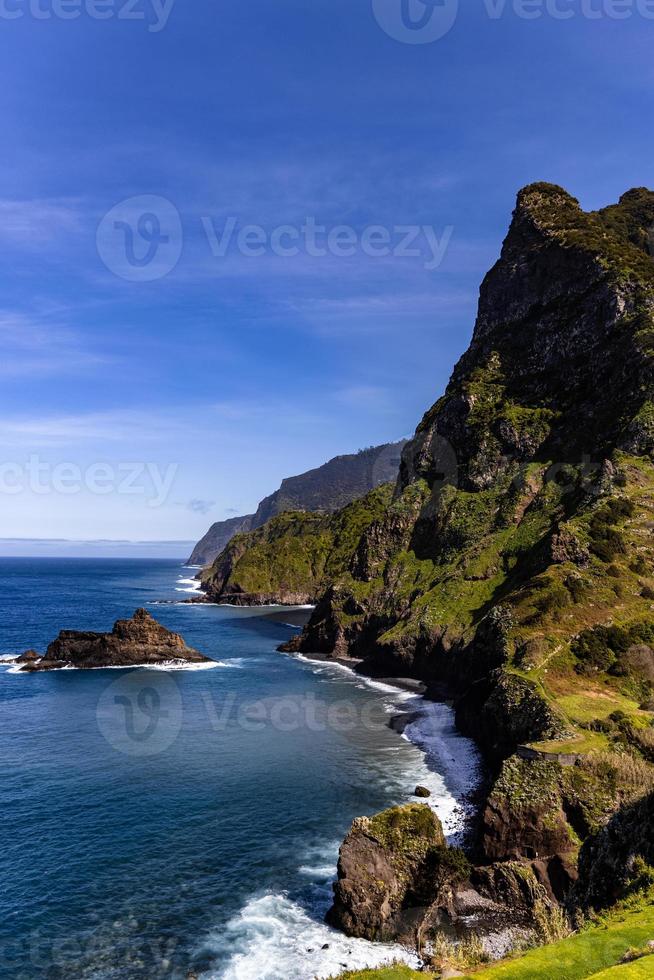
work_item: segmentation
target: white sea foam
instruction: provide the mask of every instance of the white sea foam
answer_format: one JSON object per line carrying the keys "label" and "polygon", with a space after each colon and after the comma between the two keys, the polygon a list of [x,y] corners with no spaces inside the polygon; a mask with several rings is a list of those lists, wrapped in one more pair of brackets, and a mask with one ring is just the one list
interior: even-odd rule
{"label": "white sea foam", "polygon": [[177,584],[175,588],[175,592],[190,593],[197,593],[201,592],[202,584],[197,578],[190,578],[181,576],[177,580]]}
{"label": "white sea foam", "polygon": [[[222,607],[243,610],[256,614],[257,610],[268,609],[275,609],[281,612],[285,611],[312,610],[316,607],[312,605],[300,605],[294,606],[280,605],[279,603],[259,604],[258,605],[250,604],[246,605],[235,603],[220,602],[215,604]],[[294,624],[285,624],[293,627],[296,628]]]}
{"label": "white sea foam", "polygon": [[353,940],[332,929],[283,894],[270,894],[251,899],[220,933],[209,939],[208,947],[224,948],[226,942],[234,951],[225,969],[219,972],[211,971],[201,975],[201,980],[305,980],[330,977],[348,969],[360,969],[400,959],[415,967],[418,959],[400,946],[375,944],[360,940]]}
{"label": "white sea foam", "polygon": [[163,671],[198,671],[209,670],[217,668],[230,668],[232,664],[221,661],[211,661],[213,662],[192,663],[188,664],[183,662],[174,662],[166,664],[154,665],[143,665],[142,669],[147,669]]}
{"label": "white sea foam", "polygon": [[[230,958],[226,967],[203,974],[201,980],[306,980],[334,976],[343,971],[378,966],[394,960],[401,960],[416,968],[419,964],[415,954],[398,945],[384,945],[349,939],[326,925],[323,919],[330,902],[338,843],[333,842],[307,853],[298,871],[302,877],[314,882],[318,899],[309,910],[282,893],[253,896],[225,928],[210,937],[204,951],[219,953],[229,948]],[[383,757],[370,763],[374,770],[374,778],[384,784],[390,798],[402,802],[410,797],[417,784],[425,785],[433,793],[427,802],[436,810],[451,841],[456,841],[465,824],[464,797],[477,786],[481,771],[480,759],[474,744],[456,731],[453,712],[450,708],[384,682],[362,677],[343,664],[312,661],[299,657],[327,683],[347,679],[359,688],[369,688],[379,693],[389,715],[404,711],[417,716],[406,728],[403,738],[414,746],[411,751],[398,739],[397,745],[380,746],[380,752],[404,754],[400,764],[385,765]]]}
{"label": "white sea foam", "polygon": [[[115,665],[92,668],[83,668],[68,664],[60,668],[55,668],[56,672],[70,671],[124,670],[181,671],[196,671],[209,670],[217,668],[231,668],[239,665],[220,661],[216,661],[197,663],[187,663],[180,661],[171,661],[160,664],[136,664],[127,666]],[[21,669],[23,665],[14,665],[6,673],[27,676],[31,673]]]}
{"label": "white sea foam", "polygon": [[478,785],[482,773],[481,757],[474,743],[457,732],[453,710],[444,704],[431,701],[413,692],[355,673],[348,665],[335,662],[317,661],[300,655],[296,658],[310,666],[316,673],[349,678],[358,688],[375,690],[384,696],[384,705],[390,716],[399,712],[415,714],[416,718],[406,727],[402,737],[420,750],[422,754],[408,761],[403,771],[407,796],[411,795],[416,785],[424,785],[433,795],[426,801],[437,813],[451,843],[458,843],[465,828],[465,819],[467,812],[467,798]]}

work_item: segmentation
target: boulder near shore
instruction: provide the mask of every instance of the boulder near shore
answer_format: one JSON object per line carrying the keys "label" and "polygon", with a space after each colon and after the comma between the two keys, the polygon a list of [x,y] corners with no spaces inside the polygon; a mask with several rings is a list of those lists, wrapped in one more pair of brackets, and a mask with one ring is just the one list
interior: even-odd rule
{"label": "boulder near shore", "polygon": [[211,663],[211,659],[189,647],[180,635],[170,631],[156,621],[147,610],[140,608],[131,619],[117,621],[110,633],[83,632],[64,630],[48,647],[44,656],[40,657],[32,651],[16,659],[22,672],[36,672],[73,667],[84,669],[111,667],[133,667],[149,665],[171,665]]}

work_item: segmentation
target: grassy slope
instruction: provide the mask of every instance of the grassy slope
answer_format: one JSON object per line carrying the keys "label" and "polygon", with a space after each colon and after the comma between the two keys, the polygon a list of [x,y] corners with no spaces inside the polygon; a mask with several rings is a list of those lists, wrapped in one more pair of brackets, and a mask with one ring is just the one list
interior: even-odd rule
{"label": "grassy slope", "polygon": [[[313,513],[285,512],[255,531],[236,536],[202,578],[204,587],[212,591],[218,582],[226,594],[237,592],[259,594],[306,593],[315,597],[331,582],[345,572],[364,530],[384,513],[391,496],[391,485],[383,485],[332,515]],[[224,581],[225,569],[229,572]]]}
{"label": "grassy slope", "polygon": [[612,918],[604,925],[594,927],[553,945],[531,951],[523,957],[497,965],[470,975],[475,980],[550,980],[555,977],[559,980],[581,980],[606,976],[606,970],[620,977],[640,976],[638,972],[631,974],[630,970],[643,962],[650,972],[642,974],[654,976],[654,959],[651,955],[636,963],[617,966],[630,948],[640,948],[654,937],[654,904],[644,908],[619,914]]}
{"label": "grassy slope", "polygon": [[403,965],[392,965],[380,969],[355,972],[350,972],[342,975],[338,980],[420,980],[430,980],[427,974],[417,972]]}
{"label": "grassy slope", "polygon": [[[451,384],[446,395],[426,414],[416,433],[418,439],[446,414],[449,402],[461,397],[470,408],[466,421],[469,451],[483,462],[501,451],[498,435],[509,428],[532,446],[521,465],[500,471],[490,487],[472,492],[447,486],[426,507],[423,522],[431,528],[428,547],[395,552],[387,562],[381,560],[367,580],[348,583],[354,596],[368,605],[370,618],[395,624],[377,639],[380,647],[404,648],[424,635],[446,632],[449,640],[470,640],[489,609],[502,604],[512,616],[509,669],[536,687],[572,738],[562,745],[538,745],[541,750],[585,752],[602,751],[625,739],[621,732],[591,730],[591,723],[622,711],[635,728],[648,726],[653,716],[640,710],[648,695],[647,685],[635,683],[629,672],[580,671],[570,643],[578,632],[602,624],[630,624],[652,618],[654,607],[654,549],[651,545],[654,516],[654,466],[650,457],[612,453],[619,480],[596,496],[604,450],[594,447],[614,415],[623,427],[631,419],[642,432],[654,432],[654,401],[650,399],[654,337],[654,263],[648,252],[646,231],[651,224],[654,196],[642,188],[630,192],[616,205],[597,213],[584,213],[570,196],[550,185],[534,185],[522,195],[524,208],[543,231],[546,247],[554,240],[561,248],[561,270],[581,251],[605,270],[606,283],[628,285],[636,308],[613,333],[604,361],[627,359],[637,380],[607,417],[609,401],[600,391],[558,388],[558,377],[542,378],[532,391],[528,377],[514,375],[513,361],[531,352],[512,337],[510,323],[495,332],[496,350],[481,354]],[[565,464],[546,447],[574,445],[576,409],[585,400],[596,406],[595,429],[585,433],[583,453],[591,458],[579,466],[580,449]],[[568,537],[587,558],[548,557],[553,531]],[[405,490],[405,498],[421,490],[426,501],[432,496],[428,483],[418,480]],[[343,602],[333,610],[343,627],[356,627]],[[629,515],[607,512],[606,502],[627,502],[634,509]],[[560,318],[573,331],[576,317],[561,302]],[[391,506],[389,517],[406,502],[402,497]],[[446,421],[442,434],[449,438]]]}
{"label": "grassy slope", "polygon": [[[606,922],[553,945],[533,950],[518,958],[501,963],[468,975],[473,980],[568,980],[638,980],[642,977],[654,977],[654,954],[627,964],[620,963],[626,952],[633,948],[641,948],[654,937],[654,903],[643,907],[614,914]],[[344,974],[340,980],[424,980],[430,976],[402,966],[391,966],[380,970],[374,970]]]}

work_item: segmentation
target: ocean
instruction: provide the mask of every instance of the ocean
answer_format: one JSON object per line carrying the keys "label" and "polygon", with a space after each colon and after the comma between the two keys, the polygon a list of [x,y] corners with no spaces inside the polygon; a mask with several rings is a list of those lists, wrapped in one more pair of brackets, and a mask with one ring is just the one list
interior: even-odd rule
{"label": "ocean", "polygon": [[[0,654],[44,649],[61,629],[106,630],[141,605],[218,664],[211,669],[64,671],[26,676],[5,665],[0,670],[1,831],[0,864],[0,976],[5,980],[183,980],[192,974],[203,980],[313,980],[408,953],[345,938],[324,925],[340,843],[353,818],[410,800],[417,783],[431,788],[433,805],[454,837],[461,826],[460,801],[478,779],[479,759],[471,743],[456,734],[450,710],[388,685],[365,680],[338,666],[313,663],[275,651],[295,628],[266,618],[267,611],[180,603],[193,589],[194,571],[164,560],[0,559]],[[422,714],[401,737],[387,725],[393,713],[419,710]]]}

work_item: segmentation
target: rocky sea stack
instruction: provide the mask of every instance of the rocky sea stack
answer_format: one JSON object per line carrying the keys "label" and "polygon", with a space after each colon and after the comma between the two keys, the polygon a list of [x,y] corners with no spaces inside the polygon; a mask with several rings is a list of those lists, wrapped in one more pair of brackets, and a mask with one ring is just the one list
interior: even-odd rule
{"label": "rocky sea stack", "polygon": [[54,670],[69,667],[84,669],[108,667],[133,667],[149,665],[172,665],[211,663],[211,659],[188,647],[182,637],[159,624],[146,609],[138,609],[130,620],[118,620],[110,633],[62,631],[54,642],[50,644],[44,656],[40,658],[31,650],[16,661],[22,664],[21,671],[30,672]]}

